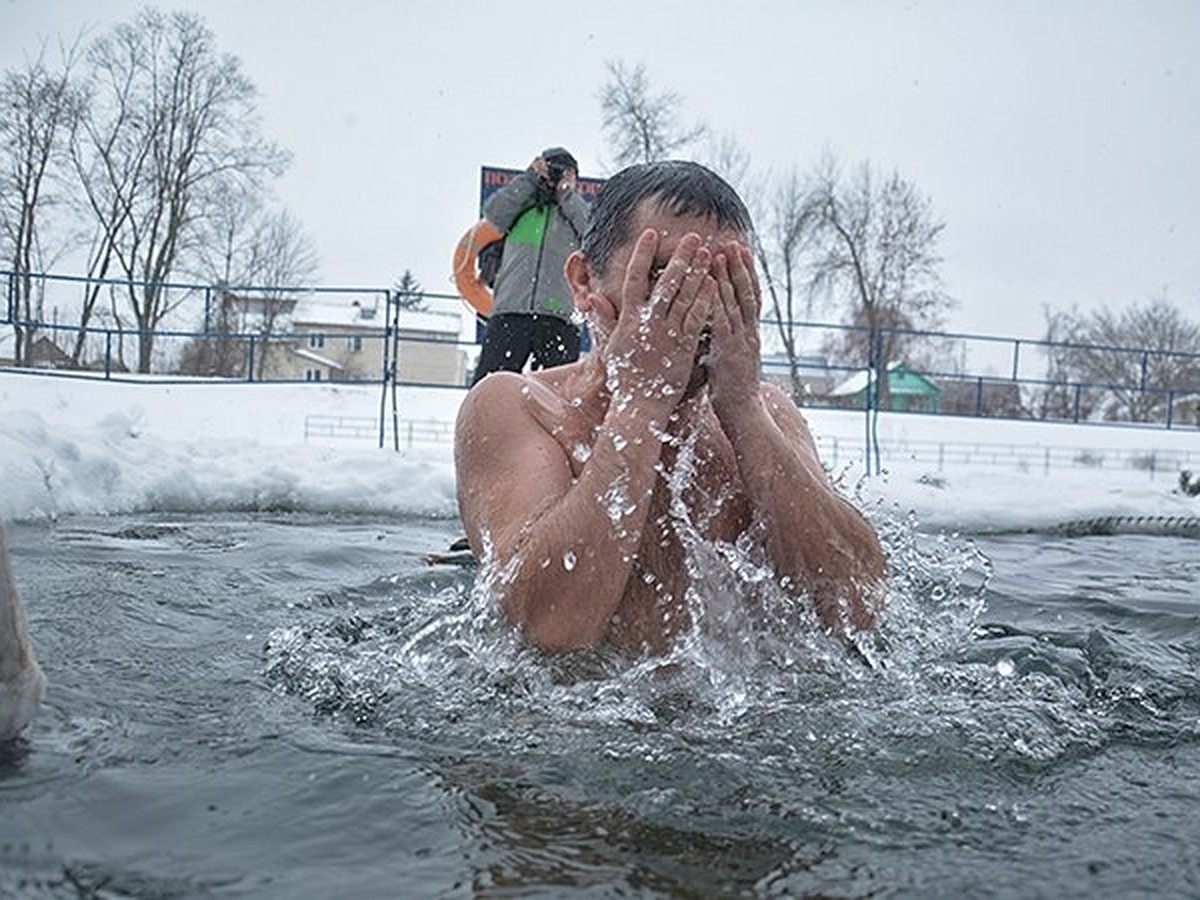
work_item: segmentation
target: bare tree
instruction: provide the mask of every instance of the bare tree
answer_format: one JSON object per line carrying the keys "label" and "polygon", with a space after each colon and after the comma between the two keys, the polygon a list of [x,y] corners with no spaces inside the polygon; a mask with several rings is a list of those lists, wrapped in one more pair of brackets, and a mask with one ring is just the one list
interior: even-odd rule
{"label": "bare tree", "polygon": [[205,282],[236,286],[249,286],[275,294],[288,293],[314,282],[318,268],[317,255],[312,241],[300,223],[288,211],[268,206],[261,191],[246,189],[233,178],[226,190],[219,191],[198,225],[200,241],[185,263],[186,270]]}
{"label": "bare tree", "polygon": [[1079,331],[1077,321],[1080,317],[1077,310],[1063,311],[1045,307],[1046,328],[1045,332],[1047,367],[1045,382],[1033,399],[1034,414],[1043,419],[1090,419],[1100,398],[1094,390],[1086,388],[1074,379],[1068,348]]}
{"label": "bare tree", "polygon": [[201,232],[198,223],[233,181],[256,187],[264,175],[281,172],[286,155],[259,136],[254,104],[255,90],[235,57],[218,53],[211,31],[196,16],[179,11],[165,15],[147,8],[94,43],[87,53],[93,89],[86,118],[73,145],[76,166],[98,226],[92,265],[104,273],[114,264],[128,286],[126,299],[139,333],[138,371],[150,371],[156,327],[186,296],[168,292],[164,287]]}
{"label": "bare tree", "polygon": [[[145,140],[135,147],[144,128],[128,97],[133,68],[127,69],[106,92],[115,98],[114,107],[108,116],[82,115],[75,119],[70,139],[69,154],[78,185],[77,214],[81,219],[92,223],[86,270],[78,316],[79,328],[72,355],[77,363],[82,361],[92,318],[104,309],[99,305],[107,289],[111,301],[112,285],[106,282],[116,261],[118,244],[132,213],[131,197],[144,178],[150,146]],[[100,92],[94,74],[81,88],[84,108],[90,108]]]}
{"label": "bare tree", "polygon": [[679,113],[682,99],[673,92],[653,93],[643,63],[630,68],[622,61],[607,61],[608,80],[600,93],[602,125],[618,166],[664,159],[693,144],[707,132],[701,123],[690,127],[680,124]]}
{"label": "bare tree", "polygon": [[748,200],[758,226],[753,240],[776,332],[788,362],[794,398],[800,400],[804,391],[799,369],[803,323],[812,319],[815,306],[834,304],[844,310],[844,329],[836,336],[825,340],[821,349],[827,357],[862,363],[877,374],[891,361],[909,357],[931,366],[938,355],[953,352],[953,347],[917,339],[914,330],[936,328],[952,302],[941,289],[936,244],[943,225],[933,219],[929,201],[896,173],[881,182],[864,162],[848,182],[840,176],[834,157],[827,153],[805,177],[793,170],[768,182],[767,188],[750,190]]}
{"label": "bare tree", "polygon": [[44,284],[32,276],[50,266],[42,227],[49,212],[62,204],[63,197],[53,189],[61,183],[61,171],[67,135],[80,108],[69,78],[75,51],[64,50],[62,66],[53,70],[46,64],[44,46],[36,58],[23,68],[6,71],[0,84],[0,248],[15,280],[11,292],[16,362],[24,362],[36,336],[36,323],[45,320],[42,304]]}
{"label": "bare tree", "polygon": [[1144,422],[1165,420],[1169,403],[1183,395],[1200,393],[1200,325],[1192,321],[1164,296],[1117,311],[1106,308],[1085,315],[1076,311],[1048,313],[1049,359],[1054,381],[1085,386],[1075,390],[1087,392],[1088,406],[1081,415],[1099,415],[1106,419]]}
{"label": "bare tree", "polygon": [[797,332],[802,321],[812,318],[813,286],[807,271],[812,255],[818,249],[822,223],[822,211],[815,194],[794,170],[778,181],[769,195],[770,199],[756,213],[758,225],[754,238],[754,248],[770,303],[776,330],[788,363],[792,397],[798,402],[803,398],[804,388],[799,372],[800,348]]}
{"label": "bare tree", "polygon": [[216,287],[214,308],[206,311],[205,329],[215,336],[201,338],[188,347],[184,364],[192,373],[237,376],[246,374],[247,356],[243,334],[263,338],[255,343],[255,369],[258,377],[263,377],[276,346],[271,338],[277,331],[281,320],[293,307],[299,290],[314,283],[318,262],[312,242],[298,222],[286,211],[265,209],[260,194],[240,191],[235,182],[211,209],[203,224],[203,237],[188,267],[198,278]]}
{"label": "bare tree", "polygon": [[937,242],[945,224],[934,218],[931,202],[897,172],[880,179],[865,161],[849,180],[843,180],[829,157],[821,163],[814,181],[814,202],[819,209],[823,239],[813,270],[813,285],[849,311],[846,323],[852,327],[840,341],[843,354],[865,360],[876,371],[910,353],[918,339],[911,331],[939,328],[953,302],[941,287]]}
{"label": "bare tree", "polygon": [[868,375],[867,468],[879,469],[878,410],[890,407],[888,364],[911,355],[921,339],[914,331],[936,329],[953,301],[942,291],[936,245],[944,224],[934,219],[930,201],[896,172],[880,180],[868,162],[862,162],[850,179],[843,179],[832,157],[826,154],[815,170],[806,207],[818,209],[818,233],[811,269],[810,290],[846,308],[845,324],[850,326],[826,346],[826,353],[864,362]]}

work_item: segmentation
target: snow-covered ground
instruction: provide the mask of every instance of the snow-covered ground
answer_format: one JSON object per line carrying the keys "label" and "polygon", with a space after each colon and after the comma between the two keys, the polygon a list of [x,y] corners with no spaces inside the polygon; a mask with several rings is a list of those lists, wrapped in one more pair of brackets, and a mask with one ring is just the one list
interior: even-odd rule
{"label": "snow-covered ground", "polygon": [[[392,398],[377,385],[113,382],[0,371],[0,517],[20,520],[77,514],[289,508],[324,511],[453,516],[455,512],[451,433],[462,390],[400,388],[396,398],[400,453],[392,450]],[[1200,500],[1177,492],[1180,468],[1200,469],[1200,430],[1173,431],[893,414],[881,416],[878,433],[886,474],[862,480],[864,424],[862,413],[814,410],[807,413],[825,460],[849,491],[858,485],[862,501],[916,514],[922,528],[970,531],[1040,528],[1100,516],[1200,516]],[[385,450],[378,447],[378,422],[382,408],[388,424]]]}

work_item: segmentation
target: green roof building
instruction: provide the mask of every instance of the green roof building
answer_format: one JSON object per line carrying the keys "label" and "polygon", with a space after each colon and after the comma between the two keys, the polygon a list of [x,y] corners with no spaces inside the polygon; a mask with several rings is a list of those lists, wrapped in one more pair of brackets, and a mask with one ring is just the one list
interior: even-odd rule
{"label": "green roof building", "polygon": [[[895,411],[938,413],[941,390],[934,382],[900,362],[894,362],[888,365],[886,372],[887,384],[881,395],[880,408]],[[868,372],[862,369],[829,391],[828,398],[834,405],[850,408],[864,408],[866,404],[866,392],[868,384]]]}

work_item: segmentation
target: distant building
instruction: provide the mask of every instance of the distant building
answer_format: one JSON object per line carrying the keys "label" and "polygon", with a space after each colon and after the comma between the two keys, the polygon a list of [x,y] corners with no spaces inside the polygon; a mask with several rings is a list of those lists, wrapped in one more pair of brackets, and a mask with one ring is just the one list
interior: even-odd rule
{"label": "distant building", "polygon": [[[827,359],[821,356],[800,355],[796,361],[796,371],[802,397],[823,397],[828,393],[839,371],[831,367]],[[789,393],[793,393],[791,367],[788,356],[782,352],[763,356],[761,362],[762,376],[764,380],[777,385]]]}
{"label": "distant building", "polygon": [[363,306],[358,300],[350,304],[316,297],[299,301],[291,315],[291,341],[278,356],[276,365],[283,368],[279,377],[309,381],[360,381],[379,380],[382,376],[386,322],[377,305]]}
{"label": "distant building", "polygon": [[64,351],[50,338],[45,335],[39,335],[28,348],[25,363],[29,368],[67,369],[76,369],[81,368],[70,355]]}
{"label": "distant building", "polygon": [[223,290],[219,294],[217,308],[210,312],[209,327],[213,330],[237,334],[261,333],[278,330],[278,323],[289,322],[299,301],[294,297],[265,295],[238,294]]}
{"label": "distant building", "polygon": [[[386,311],[382,304],[340,303],[319,296],[300,300],[290,312],[290,329],[276,327],[291,335],[289,339],[274,343],[263,377],[271,379],[318,381],[369,381],[382,379],[387,333]],[[398,318],[398,380],[415,383],[454,386],[465,384],[467,377],[465,355],[458,343],[462,317],[454,313],[408,310],[400,310]]]}
{"label": "distant building", "polygon": [[1176,396],[1172,398],[1172,403],[1169,412],[1172,424],[1183,425],[1192,425],[1200,427],[1200,394],[1191,393]]}
{"label": "distant building", "polygon": [[[886,388],[881,391],[882,401],[879,408],[897,411],[920,412],[939,412],[941,390],[934,382],[900,362],[896,361],[888,364],[885,375],[887,381]],[[832,405],[860,409],[865,407],[868,382],[868,372],[861,369],[830,390],[825,397]]]}
{"label": "distant building", "polygon": [[939,408],[940,412],[959,415],[1018,418],[1026,415],[1019,384],[1009,379],[990,379],[982,377],[968,377],[940,378],[941,394]]}

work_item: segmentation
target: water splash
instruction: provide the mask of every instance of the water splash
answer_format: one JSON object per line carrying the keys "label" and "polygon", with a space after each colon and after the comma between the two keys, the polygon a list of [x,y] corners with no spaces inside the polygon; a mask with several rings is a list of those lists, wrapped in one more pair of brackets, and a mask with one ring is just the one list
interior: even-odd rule
{"label": "water splash", "polygon": [[1183,701],[1142,673],[1127,674],[1111,661],[1124,655],[1099,631],[1084,641],[1030,632],[987,618],[993,565],[970,538],[922,531],[912,514],[880,504],[868,506],[859,487],[842,485],[875,524],[889,562],[889,592],[878,630],[846,644],[823,631],[804,593],[777,581],[762,552],[762,534],[748,533],[733,544],[702,540],[704,521],[694,521],[683,499],[696,444],[665,436],[678,460],[667,476],[671,509],[692,583],[686,598],[691,624],[665,655],[643,656],[606,648],[552,657],[533,649],[495,608],[494,586],[512,575],[485,556],[478,574],[459,573],[434,587],[427,576],[400,576],[385,602],[362,608],[350,588],[345,610],[316,605],[305,622],[272,633],[267,646],[267,677],[282,690],[304,697],[317,710],[376,728],[509,752],[515,747],[569,750],[601,744],[613,760],[667,754],[674,745],[740,747],[802,775],[831,766],[1037,766],[1100,747],[1132,728],[1154,735],[1157,714]]}

